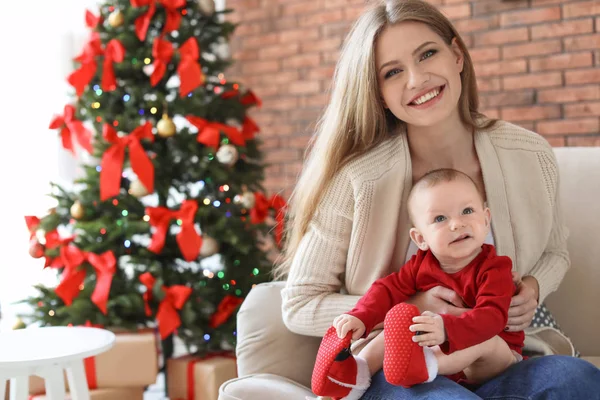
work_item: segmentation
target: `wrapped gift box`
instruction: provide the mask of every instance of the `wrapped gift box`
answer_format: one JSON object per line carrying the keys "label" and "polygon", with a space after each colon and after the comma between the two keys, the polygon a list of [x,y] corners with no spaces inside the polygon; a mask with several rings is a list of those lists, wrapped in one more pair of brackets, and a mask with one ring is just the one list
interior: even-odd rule
{"label": "wrapped gift box", "polygon": [[[91,357],[85,361],[86,373],[90,389],[103,388],[143,387],[156,383],[158,371],[158,344],[156,335],[154,331],[121,333],[117,331],[115,343],[111,349],[95,357]],[[45,393],[45,387],[44,380],[37,376],[31,376],[29,383],[29,394],[40,394]],[[68,388],[65,375],[65,387]]]}
{"label": "wrapped gift box", "polygon": [[[142,386],[141,388],[107,388],[91,390],[90,393],[90,400],[143,400],[145,390]],[[48,400],[47,395],[36,395],[30,397],[30,400]],[[67,392],[66,400],[71,400],[71,396]]]}
{"label": "wrapped gift box", "polygon": [[209,355],[206,357],[184,356],[167,360],[167,383],[169,398],[172,400],[217,400],[219,388],[223,382],[237,377],[237,370],[235,358],[231,355],[221,354],[223,355]]}

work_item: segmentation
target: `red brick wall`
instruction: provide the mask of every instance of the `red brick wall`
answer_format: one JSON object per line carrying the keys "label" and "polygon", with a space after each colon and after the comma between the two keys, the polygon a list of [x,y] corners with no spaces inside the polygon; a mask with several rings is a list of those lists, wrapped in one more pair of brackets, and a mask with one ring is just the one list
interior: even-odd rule
{"label": "red brick wall", "polygon": [[[544,135],[555,146],[600,146],[600,0],[430,0],[449,16],[469,46],[478,77],[483,110],[486,114],[513,122]],[[364,8],[365,0],[227,0],[227,6],[235,10],[228,19],[240,23],[232,42],[233,56],[238,63],[228,74],[250,87],[263,101],[263,108],[252,112],[261,129],[265,155],[268,164],[266,187],[271,191],[284,190],[284,194],[289,195],[300,169],[305,147],[313,128],[327,101],[327,90],[343,38],[352,23]]]}

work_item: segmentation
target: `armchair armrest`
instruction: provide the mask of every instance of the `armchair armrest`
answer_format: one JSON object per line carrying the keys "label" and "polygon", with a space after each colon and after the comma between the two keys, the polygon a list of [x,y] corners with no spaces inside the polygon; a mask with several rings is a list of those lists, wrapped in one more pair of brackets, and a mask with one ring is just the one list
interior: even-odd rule
{"label": "armchair armrest", "polygon": [[257,285],[250,292],[244,301],[237,315],[237,343],[236,352],[239,377],[261,373],[268,373],[278,375],[292,380],[310,388],[311,375],[321,338],[294,334],[284,325],[281,310],[282,301],[280,292],[285,287],[285,282],[270,282]]}

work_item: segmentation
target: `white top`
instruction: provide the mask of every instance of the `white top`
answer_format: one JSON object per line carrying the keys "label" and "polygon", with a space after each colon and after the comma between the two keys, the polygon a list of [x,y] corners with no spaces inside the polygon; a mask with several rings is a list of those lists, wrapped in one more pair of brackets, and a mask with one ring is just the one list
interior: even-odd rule
{"label": "white top", "polygon": [[[411,240],[410,241],[405,260],[405,263],[409,261],[411,257],[417,253],[418,249],[418,248],[415,243]],[[494,245],[494,240],[492,232],[491,226],[490,224],[490,229],[484,241],[485,245],[486,244]]]}
{"label": "white top", "polygon": [[58,362],[66,362],[78,359],[82,359],[99,354],[111,348],[115,340],[115,334],[107,330],[89,327],[43,327],[16,330],[0,333],[0,370],[5,369],[19,368],[54,364]]}

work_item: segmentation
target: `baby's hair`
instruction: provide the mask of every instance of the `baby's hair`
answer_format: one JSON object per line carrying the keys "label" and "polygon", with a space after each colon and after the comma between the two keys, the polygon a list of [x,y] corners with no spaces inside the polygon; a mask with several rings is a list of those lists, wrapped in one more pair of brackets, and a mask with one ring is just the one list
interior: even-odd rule
{"label": "baby's hair", "polygon": [[414,224],[414,219],[412,213],[412,209],[411,205],[416,192],[421,189],[434,187],[440,184],[455,181],[460,179],[472,183],[478,192],[483,204],[483,196],[480,192],[478,187],[474,180],[469,175],[457,170],[449,168],[434,169],[428,172],[415,182],[409,194],[408,201],[408,210],[411,222]]}

